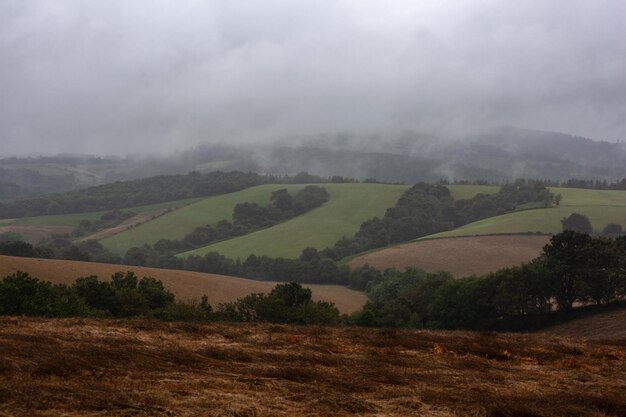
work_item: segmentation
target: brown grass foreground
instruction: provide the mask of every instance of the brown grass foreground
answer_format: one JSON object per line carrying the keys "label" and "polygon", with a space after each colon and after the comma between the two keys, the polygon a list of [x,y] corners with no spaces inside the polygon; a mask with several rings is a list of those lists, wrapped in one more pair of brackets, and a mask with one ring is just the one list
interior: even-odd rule
{"label": "brown grass foreground", "polygon": [[[0,256],[0,278],[14,273],[18,270],[24,271],[37,278],[57,284],[73,285],[75,278],[96,275],[102,280],[107,280],[117,271],[133,271],[138,277],[150,276],[162,281],[166,288],[173,292],[177,298],[186,299],[198,299],[205,293],[210,303],[214,305],[223,302],[234,301],[251,293],[268,293],[278,282],[260,281],[228,276],[195,272],[123,265],[73,261]],[[313,299],[333,302],[342,313],[350,313],[360,310],[367,300],[366,294],[337,285],[325,285],[303,284],[312,290]]]}
{"label": "brown grass foreground", "polygon": [[83,319],[4,318],[0,318],[0,415],[23,416],[283,416],[319,415],[332,416],[360,415],[395,416],[626,416],[626,346],[620,341],[607,342],[536,335],[282,326],[272,325],[169,323],[153,321],[118,321]]}
{"label": "brown grass foreground", "polygon": [[447,271],[458,277],[464,277],[472,275],[482,275],[529,261],[539,256],[543,247],[549,242],[550,236],[510,235],[500,235],[496,236],[483,236],[434,239],[411,242],[375,251],[356,257],[348,262],[349,267],[356,267],[368,264],[378,269],[416,267],[429,272]]}

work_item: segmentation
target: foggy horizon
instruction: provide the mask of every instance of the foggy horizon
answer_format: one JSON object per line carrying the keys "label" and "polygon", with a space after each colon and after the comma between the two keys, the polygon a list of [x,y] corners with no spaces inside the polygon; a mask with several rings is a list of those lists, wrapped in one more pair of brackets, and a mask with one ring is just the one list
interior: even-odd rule
{"label": "foggy horizon", "polygon": [[552,2],[535,0],[518,3],[487,1],[427,1],[421,2],[329,1],[299,3],[281,0],[252,4],[242,1],[123,1],[93,2],[65,0],[51,2],[5,1],[0,6],[0,156],[23,154],[64,154],[124,155],[184,150],[202,143],[265,143],[269,140],[341,132],[367,136],[407,130],[457,138],[503,125],[557,132],[611,142],[626,140],[626,28],[622,27],[626,4],[618,0]]}

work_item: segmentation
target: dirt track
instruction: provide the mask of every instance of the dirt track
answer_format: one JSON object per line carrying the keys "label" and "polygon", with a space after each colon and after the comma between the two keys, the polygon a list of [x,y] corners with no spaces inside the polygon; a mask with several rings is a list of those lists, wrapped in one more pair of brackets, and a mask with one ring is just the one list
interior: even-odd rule
{"label": "dirt track", "polygon": [[512,235],[508,236],[488,236],[436,239],[412,242],[383,249],[357,257],[347,263],[351,268],[368,264],[378,269],[416,267],[430,272],[447,271],[458,277],[484,274],[532,260],[539,255],[543,247],[550,240],[549,236]]}
{"label": "dirt track", "polygon": [[626,415],[626,350],[623,344],[535,335],[340,328],[214,323],[205,324],[126,320],[0,318],[0,416],[236,416],[243,417],[282,416],[367,416],[502,417],[525,416],[613,417]]}
{"label": "dirt track", "polygon": [[94,240],[98,240],[106,238],[125,231],[154,219],[170,211],[170,209],[158,209],[160,210],[155,210],[138,214],[126,220],[118,225],[117,226],[101,230],[88,236],[79,239],[79,241]]}
{"label": "dirt track", "polygon": [[[189,299],[198,299],[201,295],[206,294],[211,304],[215,305],[221,302],[231,301],[252,293],[268,292],[278,283],[266,281],[258,281],[234,277],[185,271],[107,264],[84,262],[0,256],[0,278],[9,275],[19,270],[27,272],[32,276],[55,283],[72,284],[76,278],[95,275],[104,280],[109,278],[114,272],[132,270],[140,277],[149,276],[162,280],[165,286],[178,297]],[[341,286],[304,284],[312,290],[314,299],[334,302],[341,312],[350,313],[359,310],[367,300],[365,294]]]}

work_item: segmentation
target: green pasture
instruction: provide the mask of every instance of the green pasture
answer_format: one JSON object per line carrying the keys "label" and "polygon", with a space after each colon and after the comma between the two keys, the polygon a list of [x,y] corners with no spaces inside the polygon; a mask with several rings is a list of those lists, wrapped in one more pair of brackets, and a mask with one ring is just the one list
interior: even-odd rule
{"label": "green pasture", "polygon": [[[99,219],[106,211],[71,214],[52,215],[0,220],[0,224],[5,225],[43,225],[66,226],[77,226],[82,220],[86,219],[91,221]],[[198,198],[174,201],[123,209],[125,211],[130,211],[138,214],[143,212],[167,208],[179,208],[199,200]]]}
{"label": "green pasture", "polygon": [[322,206],[307,213],[269,228],[236,238],[224,241],[191,251],[180,254],[180,256],[203,255],[209,252],[218,252],[229,258],[245,258],[251,254],[293,258],[298,256],[305,247],[314,247],[320,249],[331,246],[343,236],[352,236],[364,221],[377,216],[382,218],[387,208],[392,207],[408,186],[376,184],[323,184],[331,196],[329,201]]}
{"label": "green pasture", "polygon": [[493,217],[474,222],[453,230],[428,236],[425,238],[436,238],[464,236],[534,232],[549,234],[555,234],[562,230],[560,220],[574,213],[584,214],[590,219],[595,233],[600,231],[609,223],[616,223],[626,227],[626,191],[591,190],[564,188],[551,188],[552,193],[561,194],[563,198],[559,207],[526,210]]}
{"label": "green pasture", "polygon": [[269,203],[271,192],[280,189],[287,188],[292,194],[306,185],[282,184],[269,184],[249,188],[238,192],[209,197],[188,205],[180,209],[164,215],[144,224],[107,238],[100,241],[106,248],[116,253],[124,254],[129,248],[146,244],[153,244],[162,238],[179,240],[198,227],[210,224],[214,224],[221,220],[231,220],[235,204],[247,202],[265,205]]}

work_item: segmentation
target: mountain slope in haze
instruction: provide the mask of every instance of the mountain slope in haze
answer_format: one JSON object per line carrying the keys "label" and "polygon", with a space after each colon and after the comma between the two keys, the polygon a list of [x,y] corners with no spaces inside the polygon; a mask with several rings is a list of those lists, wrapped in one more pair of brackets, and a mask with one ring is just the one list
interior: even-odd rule
{"label": "mountain slope in haze", "polygon": [[0,158],[0,199],[59,192],[114,182],[162,175],[185,174],[191,171],[208,172],[219,170],[230,171],[258,172],[281,175],[294,175],[303,171],[324,177],[340,176],[362,180],[374,179],[379,181],[413,183],[421,181],[432,182],[444,179],[451,181],[478,180],[497,182],[519,178],[543,179],[564,181],[573,178],[614,181],[626,178],[626,144],[594,141],[590,139],[559,133],[509,127],[502,127],[456,139],[409,131],[376,135],[361,135],[346,133],[311,136],[294,135],[289,137],[235,145],[214,143],[200,144],[187,150],[164,156],[106,157],[61,155],[52,157]]}

